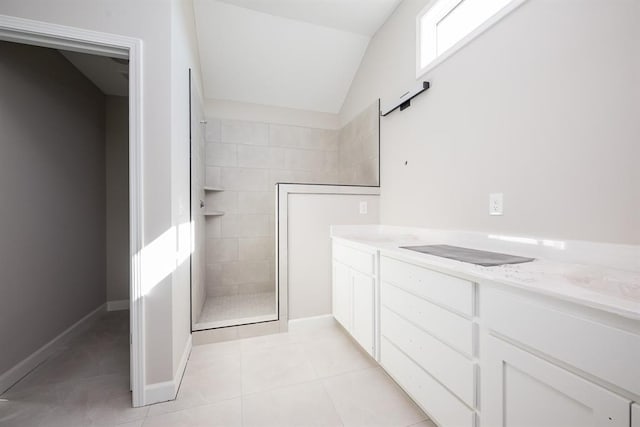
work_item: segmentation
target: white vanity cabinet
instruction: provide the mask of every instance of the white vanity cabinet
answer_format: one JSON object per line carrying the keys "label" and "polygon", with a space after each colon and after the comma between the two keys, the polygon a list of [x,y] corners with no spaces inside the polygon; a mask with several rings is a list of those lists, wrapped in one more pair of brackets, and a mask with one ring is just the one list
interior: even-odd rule
{"label": "white vanity cabinet", "polygon": [[[570,310],[565,306],[554,306],[543,298],[534,299],[517,293],[489,286],[481,289],[481,312],[483,317],[482,364],[482,425],[516,427],[528,425],[534,426],[565,427],[598,426],[625,427],[632,425],[632,397],[640,392],[640,335],[606,322],[604,318],[592,318],[587,310]],[[640,422],[634,418],[634,426]]]}
{"label": "white vanity cabinet", "polygon": [[517,427],[526,426],[565,427],[601,426],[626,427],[630,426],[630,401],[606,389],[588,381],[554,364],[535,356],[528,352],[494,337],[489,337],[486,344],[483,365],[483,425],[492,426]]}
{"label": "white vanity cabinet", "polygon": [[375,356],[375,333],[376,257],[375,251],[369,251],[343,244],[334,242],[332,251],[333,259],[332,304],[334,317],[355,339],[370,355]]}
{"label": "white vanity cabinet", "polygon": [[476,425],[476,413],[478,369],[476,355],[477,329],[474,323],[476,285],[472,282],[381,254],[380,259],[380,326],[381,338],[380,363],[395,380],[432,418],[442,426],[471,427]]}
{"label": "white vanity cabinet", "polygon": [[[547,288],[520,280],[518,276],[490,278],[492,271],[438,262],[386,245],[380,248],[334,238],[333,255],[333,315],[370,354],[374,355],[384,369],[440,427],[640,427],[640,322],[636,317],[616,314],[598,303],[587,305],[579,298],[581,289],[576,290],[577,299],[570,294],[560,298],[541,291]],[[571,278],[555,277],[561,285]]]}

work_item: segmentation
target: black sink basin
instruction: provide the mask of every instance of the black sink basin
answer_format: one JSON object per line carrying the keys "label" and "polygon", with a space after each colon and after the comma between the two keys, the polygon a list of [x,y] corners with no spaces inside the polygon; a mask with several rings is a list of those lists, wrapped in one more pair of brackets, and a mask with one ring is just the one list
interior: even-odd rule
{"label": "black sink basin", "polygon": [[499,253],[446,245],[425,245],[423,246],[405,246],[401,248],[410,250],[426,254],[437,256],[487,267],[509,264],[515,264],[529,262],[535,259]]}

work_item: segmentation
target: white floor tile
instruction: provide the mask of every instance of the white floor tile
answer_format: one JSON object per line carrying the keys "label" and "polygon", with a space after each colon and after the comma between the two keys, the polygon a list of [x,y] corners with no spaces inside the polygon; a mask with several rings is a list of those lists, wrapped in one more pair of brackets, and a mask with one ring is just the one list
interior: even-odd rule
{"label": "white floor tile", "polygon": [[242,352],[242,386],[243,394],[253,393],[312,380],[317,378],[315,371],[301,344],[293,343],[271,347],[262,350]]}
{"label": "white floor tile", "polygon": [[270,391],[244,396],[242,403],[243,427],[292,427],[315,426],[342,426],[342,422],[320,380],[297,385],[285,387]]}
{"label": "white floor tile", "polygon": [[147,417],[142,425],[145,427],[237,427],[242,426],[241,415],[241,402],[240,398],[220,402],[209,405],[201,406],[161,415]]}
{"label": "white floor tile", "polygon": [[380,368],[374,368],[333,377],[322,380],[345,426],[380,427],[387,427],[408,426],[419,422],[428,418],[422,412]]}
{"label": "white floor tile", "polygon": [[377,366],[376,362],[350,338],[341,330],[337,328],[335,333],[328,333],[325,335],[320,335],[317,339],[304,341],[305,350],[313,365],[315,370],[319,377],[327,377],[354,371],[370,368]]}
{"label": "white floor tile", "polygon": [[83,334],[58,351],[56,355],[2,396],[7,402],[0,401],[0,426],[7,427],[123,426],[127,427],[156,426],[186,427],[197,426],[364,426],[435,427],[407,396],[341,328],[331,323],[318,327],[233,341],[194,346],[176,400],[142,408],[132,408],[128,374],[128,317],[126,312],[107,316]]}
{"label": "white floor tile", "polygon": [[217,355],[208,361],[196,359],[193,364],[189,363],[182,381],[176,400],[150,406],[149,416],[161,414],[213,403],[241,396],[241,361],[239,355],[228,354],[223,356]]}

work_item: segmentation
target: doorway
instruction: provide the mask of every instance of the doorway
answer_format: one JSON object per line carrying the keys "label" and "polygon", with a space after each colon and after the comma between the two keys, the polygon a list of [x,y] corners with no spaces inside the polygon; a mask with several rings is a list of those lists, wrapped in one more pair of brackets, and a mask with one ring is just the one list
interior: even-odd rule
{"label": "doorway", "polygon": [[[129,123],[128,128],[129,144],[128,148],[129,198],[129,230],[128,253],[129,278],[128,283],[129,326],[130,334],[128,338],[130,355],[130,387],[132,391],[132,403],[134,407],[145,405],[144,378],[144,348],[143,311],[140,251],[142,246],[141,173],[141,119],[142,115],[141,68],[141,41],[137,39],[67,27],[40,22],[10,17],[0,16],[0,40],[109,57],[128,62],[128,87],[129,91],[128,110]],[[37,366],[47,354],[48,349],[44,346],[36,356],[24,361],[19,370],[13,372],[14,376],[33,365]],[[44,206],[41,215],[46,216],[46,210]]]}

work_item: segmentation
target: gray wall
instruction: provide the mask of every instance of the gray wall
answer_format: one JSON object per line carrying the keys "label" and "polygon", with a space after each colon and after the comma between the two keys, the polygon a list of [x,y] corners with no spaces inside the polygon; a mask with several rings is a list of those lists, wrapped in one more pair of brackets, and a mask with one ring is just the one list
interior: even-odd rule
{"label": "gray wall", "polygon": [[[640,167],[640,121],[638,117],[640,93],[640,2],[633,0],[531,0],[421,78],[432,82],[431,89],[414,100],[410,109],[395,112],[381,120],[381,222],[389,224],[484,231],[514,235],[531,235],[632,244],[640,244]],[[342,110],[342,122],[348,122],[379,96],[384,102],[395,98],[416,84],[415,65],[415,17],[428,0],[404,0],[371,41]],[[492,192],[504,192],[504,217],[488,216],[488,195]]]}
{"label": "gray wall", "polygon": [[0,373],[4,372],[46,343],[84,316],[105,302],[105,203],[104,96],[56,51],[33,47],[0,42],[0,200],[0,348]]}
{"label": "gray wall", "polygon": [[106,271],[107,301],[129,300],[130,261],[129,232],[129,178],[128,97],[106,96],[105,138],[106,168]]}

